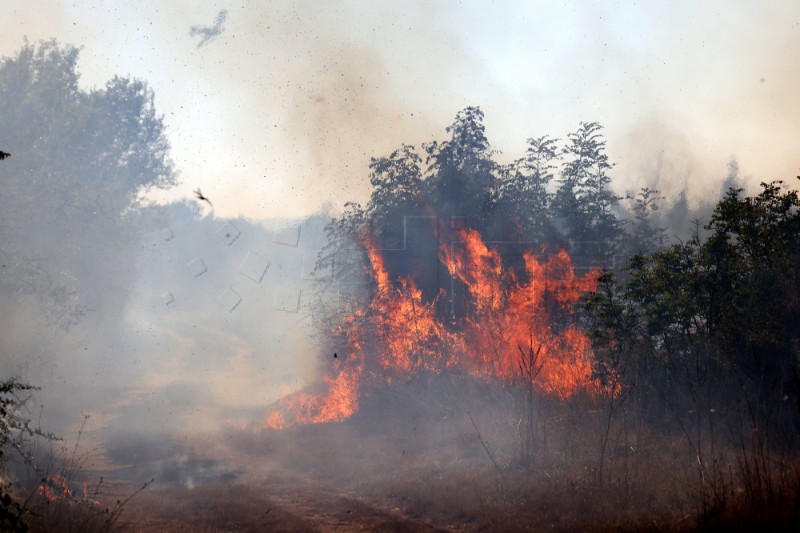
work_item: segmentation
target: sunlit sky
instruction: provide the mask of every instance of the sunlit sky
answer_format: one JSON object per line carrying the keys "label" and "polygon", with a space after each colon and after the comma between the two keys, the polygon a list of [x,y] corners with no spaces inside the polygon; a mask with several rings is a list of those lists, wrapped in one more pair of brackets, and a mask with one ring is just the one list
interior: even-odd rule
{"label": "sunlit sky", "polygon": [[[84,87],[99,87],[116,74],[145,79],[154,91],[157,110],[164,116],[182,186],[158,197],[161,201],[186,197],[198,186],[213,200],[217,215],[262,218],[304,215],[327,203],[335,207],[350,199],[363,201],[368,197],[368,158],[387,154],[402,143],[418,144],[442,137],[457,112],[468,105],[479,105],[486,114],[487,136],[506,161],[522,155],[528,137],[548,134],[563,138],[582,121],[600,121],[605,127],[617,191],[654,184],[670,195],[688,183],[695,198],[715,191],[734,155],[749,184],[775,179],[792,180],[800,171],[800,1],[636,2],[429,2],[365,1],[336,2],[252,1],[222,2],[165,0],[128,2],[107,1],[5,0],[0,25],[0,56],[14,55],[25,42],[52,38],[82,47],[79,65]],[[189,35],[193,26],[213,27],[221,10],[228,11],[219,35],[201,45],[201,35]],[[651,183],[660,163],[661,182]]]}

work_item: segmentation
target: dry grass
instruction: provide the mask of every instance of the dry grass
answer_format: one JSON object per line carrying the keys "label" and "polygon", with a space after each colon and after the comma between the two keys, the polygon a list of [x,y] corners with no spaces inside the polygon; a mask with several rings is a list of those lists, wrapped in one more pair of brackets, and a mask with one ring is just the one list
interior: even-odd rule
{"label": "dry grass", "polygon": [[[442,382],[398,385],[374,395],[356,416],[346,422],[255,433],[231,430],[211,454],[225,460],[230,470],[243,473],[234,483],[149,488],[130,502],[115,528],[124,531],[575,531],[797,531],[800,527],[800,464],[796,458],[759,456],[761,452],[718,446],[715,455],[703,457],[712,478],[703,476],[695,452],[684,434],[653,420],[642,420],[624,412],[612,423],[601,481],[598,472],[606,412],[588,399],[538,403],[535,452],[522,460],[514,397],[508,390],[471,383],[464,384],[445,376]],[[62,524],[78,524],[85,516],[74,508],[63,508]]]}
{"label": "dry grass", "polygon": [[[665,429],[658,421],[636,419],[632,413],[622,413],[612,424],[602,483],[598,474],[605,411],[587,399],[542,404],[538,414],[537,447],[531,464],[520,462],[519,434],[515,432],[513,400],[505,391],[487,391],[480,385],[455,388],[449,396],[446,384],[431,398],[426,396],[427,389],[389,390],[347,423],[299,428],[261,435],[285,467],[310,477],[334,482],[368,501],[374,508],[397,509],[409,520],[454,530],[523,531],[545,530],[564,531],[639,531],[798,530],[800,471],[797,459],[772,460],[769,484],[763,471],[757,481],[741,468],[742,453],[732,447],[718,447],[715,456],[704,457],[706,472],[716,472],[716,479],[703,478],[694,450],[681,431]],[[248,460],[260,460],[256,452]]]}

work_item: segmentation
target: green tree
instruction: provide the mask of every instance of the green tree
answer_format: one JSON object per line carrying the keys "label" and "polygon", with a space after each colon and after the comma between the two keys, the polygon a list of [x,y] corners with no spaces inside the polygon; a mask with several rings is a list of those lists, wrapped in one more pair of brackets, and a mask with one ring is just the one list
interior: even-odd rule
{"label": "green tree", "polygon": [[702,242],[698,229],[692,239],[646,255],[634,256],[627,279],[604,292],[599,291],[588,301],[594,329],[595,350],[600,361],[614,350],[623,350],[626,361],[646,361],[660,378],[650,383],[662,398],[691,398],[693,406],[715,411],[714,402],[726,402],[734,394],[747,423],[758,429],[758,438],[769,434],[772,445],[795,445],[800,434],[800,276],[800,202],[797,191],[783,192],[781,182],[764,183],[758,196],[743,198],[740,189],[731,189],[717,205],[707,229],[711,235]]}
{"label": "green tree", "polygon": [[712,232],[704,249],[704,258],[712,274],[712,301],[711,332],[715,343],[730,365],[747,380],[747,386],[758,400],[760,420],[777,417],[776,429],[793,428],[794,435],[800,431],[800,265],[800,201],[797,191],[782,192],[783,182],[762,183],[763,190],[755,197],[741,198],[741,189],[731,189],[716,207],[708,228]]}

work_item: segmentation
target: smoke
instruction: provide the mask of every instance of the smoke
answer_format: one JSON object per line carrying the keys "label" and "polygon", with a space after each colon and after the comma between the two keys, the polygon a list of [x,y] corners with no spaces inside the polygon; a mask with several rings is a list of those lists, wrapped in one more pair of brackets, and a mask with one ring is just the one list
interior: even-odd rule
{"label": "smoke", "polygon": [[[307,310],[312,295],[309,280],[327,216],[301,220],[266,220],[259,223],[203,217],[195,204],[178,203],[167,207],[145,209],[127,221],[140,236],[120,246],[118,229],[108,232],[102,240],[83,247],[81,263],[91,264],[91,282],[96,290],[77,292],[87,311],[66,328],[48,315],[61,313],[62,304],[49,295],[66,281],[50,273],[52,258],[41,259],[46,268],[31,273],[37,283],[26,289],[21,267],[12,269],[7,254],[2,287],[5,295],[2,328],[3,375],[19,375],[43,389],[37,394],[34,416],[45,429],[74,440],[84,421],[82,445],[99,450],[92,461],[107,457],[113,464],[128,465],[119,475],[138,482],[155,476],[157,482],[186,484],[228,480],[233,474],[202,450],[185,451],[170,444],[181,438],[191,441],[226,427],[260,419],[265,406],[317,377],[320,347]],[[109,261],[104,252],[110,249],[121,254],[122,261]]]}
{"label": "smoke", "polygon": [[125,466],[117,471],[120,476],[126,479],[135,480],[153,478],[158,486],[180,485],[192,488],[197,485],[212,483],[223,483],[233,481],[241,472],[229,469],[222,461],[203,458],[201,451],[195,449],[187,443],[183,444],[174,440],[167,434],[143,434],[139,432],[122,431],[111,436],[107,441],[104,448],[105,454],[111,461]]}
{"label": "smoke", "polygon": [[[85,46],[81,60],[82,82],[88,87],[101,85],[115,74],[126,73],[149,80],[169,126],[174,158],[190,183],[226,201],[220,215],[259,218],[313,213],[328,200],[334,204],[367,198],[366,166],[370,156],[382,156],[402,143],[425,143],[465,105],[480,105],[487,114],[487,134],[494,147],[512,157],[523,150],[523,139],[546,133],[563,138],[580,121],[600,121],[606,128],[617,181],[632,189],[642,179],[635,161],[640,157],[641,141],[627,142],[648,123],[664,124],[667,144],[676,132],[695,149],[688,160],[670,159],[680,169],[692,169],[690,202],[706,196],[733,155],[755,182],[797,175],[794,151],[800,132],[793,118],[800,112],[793,52],[800,46],[794,25],[798,7],[777,4],[764,8],[746,5],[665,6],[640,5],[611,10],[597,4],[578,9],[545,5],[476,7],[418,4],[400,9],[393,3],[320,5],[312,2],[255,2],[209,9],[202,16],[224,18],[225,39],[201,48],[184,30],[201,16],[190,3],[149,3],[106,10],[53,3],[47,18],[33,17],[23,2],[13,1],[0,42],[4,54],[16,50],[25,34],[34,40],[54,37]],[[178,190],[154,196],[168,202],[188,193]],[[668,148],[655,143],[645,148],[649,158]],[[216,36],[222,24],[197,28]]]}
{"label": "smoke", "polygon": [[[184,486],[231,481],[266,464],[247,465],[229,450],[287,461],[353,481],[419,473],[490,465],[486,452],[513,456],[520,427],[513,424],[520,401],[507,390],[466,386],[446,375],[382,390],[347,424],[319,429],[297,428],[279,436],[252,433],[252,424],[263,419],[265,407],[319,379],[332,363],[329,339],[320,336],[310,312],[316,304],[311,275],[331,214],[320,206],[369,198],[368,162],[406,143],[419,144],[445,136],[444,127],[465,104],[485,109],[488,140],[510,160],[521,155],[523,138],[546,134],[564,138],[583,119],[604,123],[617,191],[632,195],[647,185],[664,195],[655,223],[682,240],[693,232],[692,220],[708,222],[714,202],[725,189],[796,176],[800,131],[797,69],[790,63],[799,48],[794,8],[725,6],[723,15],[706,6],[695,12],[695,22],[683,19],[689,9],[626,10],[609,18],[596,6],[577,16],[537,5],[518,10],[501,6],[488,13],[474,8],[424,3],[397,11],[394,4],[253,2],[197,14],[189,3],[147,3],[110,10],[52,5],[35,12],[14,0],[0,32],[0,53],[14,54],[26,32],[32,39],[58,37],[82,46],[79,86],[91,92],[119,73],[142,77],[154,89],[158,113],[163,113],[180,186],[139,195],[158,204],[131,210],[119,225],[110,225],[103,209],[118,214],[128,197],[102,185],[118,174],[85,175],[60,138],[23,138],[18,130],[0,132],[0,148],[15,154],[0,163],[5,205],[20,205],[1,214],[0,319],[0,368],[42,387],[31,415],[56,434],[73,440],[88,415],[82,438],[87,448],[98,450],[98,463],[129,479]],[[437,250],[415,234],[412,221],[407,234],[417,253],[432,257],[433,268],[414,271],[428,300],[438,292]],[[575,453],[568,429],[586,424],[575,413],[552,422],[565,457]],[[21,190],[23,171],[42,160],[41,187]],[[398,270],[413,270],[405,250],[385,252]],[[214,211],[187,198],[199,186],[214,201]],[[39,110],[22,121],[62,120]],[[77,172],[71,187],[61,177],[67,168]],[[208,20],[217,12],[213,26],[189,25],[195,20]],[[542,432],[552,411],[541,409]],[[148,169],[131,165],[128,178]],[[97,155],[88,139],[85,153]]]}

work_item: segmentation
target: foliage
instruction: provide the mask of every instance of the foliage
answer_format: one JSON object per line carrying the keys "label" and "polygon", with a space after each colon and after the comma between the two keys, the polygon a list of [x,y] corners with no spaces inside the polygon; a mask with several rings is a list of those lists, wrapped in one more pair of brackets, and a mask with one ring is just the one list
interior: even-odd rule
{"label": "foliage", "polygon": [[620,223],[615,214],[615,209],[619,199],[610,189],[611,176],[607,173],[613,166],[605,152],[606,142],[601,132],[602,127],[598,122],[582,123],[576,132],[569,134],[567,144],[561,151],[568,159],[562,170],[554,200],[554,213],[566,222],[565,233],[570,240],[585,244],[580,246],[580,253],[610,257],[614,253],[620,234]]}
{"label": "foliage", "polygon": [[664,199],[658,190],[643,187],[635,197],[632,209],[634,214],[628,247],[632,256],[638,253],[646,254],[662,249],[665,243],[665,229],[653,225],[652,216],[654,212],[659,210],[659,201]]}
{"label": "foliage", "polygon": [[[78,86],[79,76],[77,69],[79,49],[48,41],[35,46],[26,44],[15,58],[5,58],[0,66],[0,114],[3,118],[6,142],[14,147],[14,156],[4,167],[4,213],[37,213],[70,229],[75,222],[85,222],[87,217],[109,221],[117,219],[131,206],[140,190],[152,187],[165,188],[175,184],[175,174],[167,155],[168,146],[162,119],[155,112],[153,91],[142,81],[115,77],[101,89],[84,90]],[[34,231],[11,217],[17,231]]]}
{"label": "foliage", "polygon": [[370,180],[373,190],[367,209],[368,213],[417,211],[413,208],[418,206],[422,183],[421,160],[420,156],[414,152],[414,146],[404,145],[387,157],[372,158],[370,162]]}
{"label": "foliage", "polygon": [[[14,308],[13,316],[21,315],[30,304],[34,322],[43,315],[47,323],[68,330],[89,311],[88,300],[98,306],[109,305],[118,311],[120,302],[129,292],[118,276],[109,276],[108,272],[129,272],[138,228],[130,216],[141,194],[148,189],[171,187],[178,179],[168,155],[169,146],[162,117],[156,113],[153,91],[142,81],[117,76],[99,88],[82,88],[78,69],[79,49],[52,41],[26,44],[13,56],[0,59],[0,116],[3,122],[0,144],[14,156],[3,160],[0,170],[0,258],[0,299],[3,310]],[[27,395],[36,388],[15,379],[0,381],[0,462],[2,515],[0,528],[23,528],[23,515],[32,518],[31,507],[49,490],[58,490],[58,483],[49,478],[47,468],[33,461],[36,439],[52,440],[56,437],[34,426],[26,416]],[[10,461],[21,462],[39,481],[28,499],[20,499],[20,487],[11,485]],[[14,328],[13,319],[0,323],[0,328]],[[0,335],[0,343],[15,339],[15,335]],[[67,500],[72,504],[75,487],[70,488]],[[37,507],[36,521],[44,516]]]}
{"label": "foliage", "polygon": [[175,184],[177,176],[169,158],[163,118],[156,113],[153,92],[143,81],[116,77],[102,87],[88,90],[80,87],[78,69],[79,49],[51,41],[26,45],[14,56],[0,60],[0,116],[3,122],[0,143],[14,155],[0,167],[0,253],[4,257],[0,288],[7,296],[4,301],[32,296],[39,298],[48,321],[68,330],[88,309],[83,302],[96,291],[107,295],[120,293],[118,280],[107,284],[102,282],[110,262],[128,263],[130,251],[124,247],[137,236],[126,216],[142,192],[151,188],[166,188]]}
{"label": "foliage", "polygon": [[[784,191],[782,182],[762,183],[762,191],[754,197],[742,197],[742,189],[731,189],[717,204],[706,228],[709,237],[700,239],[699,224],[692,239],[649,254],[634,256],[624,279],[610,272],[602,276],[599,290],[587,299],[597,368],[625,368],[623,385],[636,390],[634,397],[640,416],[656,416],[667,426],[683,433],[696,465],[696,487],[701,505],[698,513],[712,522],[725,514],[732,486],[741,486],[748,508],[765,518],[771,513],[783,513],[786,497],[796,492],[796,476],[786,469],[798,460],[797,451],[800,440],[800,295],[800,202],[797,191]],[[725,457],[722,450],[738,450],[735,461]]]}
{"label": "foliage", "polygon": [[[618,198],[610,189],[609,171],[612,167],[605,152],[605,143],[599,123],[583,123],[563,147],[558,139],[545,135],[528,139],[525,155],[508,165],[498,163],[486,133],[483,113],[479,107],[467,107],[456,114],[453,124],[446,128],[449,139],[423,144],[421,154],[413,145],[404,145],[386,156],[370,159],[371,196],[365,207],[349,202],[341,216],[332,220],[327,229],[327,244],[319,255],[315,271],[319,306],[314,315],[329,325],[332,311],[340,308],[329,299],[338,299],[336,282],[365,284],[366,255],[360,252],[366,239],[380,249],[406,252],[386,254],[384,265],[391,280],[413,275],[427,300],[439,297],[438,287],[458,286],[457,280],[449,280],[443,266],[437,271],[426,266],[422,273],[413,254],[437,254],[438,242],[445,227],[453,228],[457,218],[480,233],[489,246],[523,244],[527,250],[540,250],[549,246],[572,248],[593,266],[610,263],[622,231],[622,224],[617,217]],[[503,261],[505,266],[522,273],[522,254],[517,252]],[[424,219],[434,222],[416,228],[412,239],[408,224],[409,218]],[[553,191],[553,182],[558,174],[561,184],[557,191]],[[647,209],[655,208],[649,200]]]}
{"label": "foliage", "polygon": [[370,162],[370,181],[373,187],[373,192],[364,213],[366,226],[362,228],[379,247],[401,248],[404,243],[404,217],[418,215],[424,211],[424,203],[422,199],[422,181],[421,158],[410,145],[404,145],[387,157],[373,158]]}
{"label": "foliage", "polygon": [[[56,461],[62,465],[54,469],[54,463],[44,467],[35,451],[37,438],[52,442],[60,439],[32,424],[32,420],[25,415],[29,398],[28,393],[40,389],[15,378],[0,381],[0,531],[110,531],[118,521],[127,503],[146,488],[152,481],[148,482],[125,498],[108,507],[101,504],[103,477],[96,484],[80,483],[80,475],[89,454],[78,453],[83,426],[71,451],[64,448],[59,451],[60,458],[51,457],[51,461]],[[9,466],[15,460],[21,463],[24,470],[33,475],[30,487],[17,481]]]}
{"label": "foliage", "polygon": [[445,130],[452,135],[449,140],[442,142],[435,141],[425,145],[427,170],[424,191],[426,196],[438,215],[467,217],[471,226],[483,229],[489,222],[494,206],[497,177],[497,165],[492,159],[493,154],[483,124],[484,113],[478,107],[468,107],[458,113],[453,124]]}
{"label": "foliage", "polygon": [[[504,169],[504,175],[499,187],[497,216],[519,223],[521,236],[536,242],[545,242],[552,237],[551,233],[550,210],[553,195],[548,188],[554,176],[553,172],[557,169],[556,164],[560,156],[556,139],[545,136],[528,139],[525,155]],[[512,225],[506,222],[505,227]]]}

